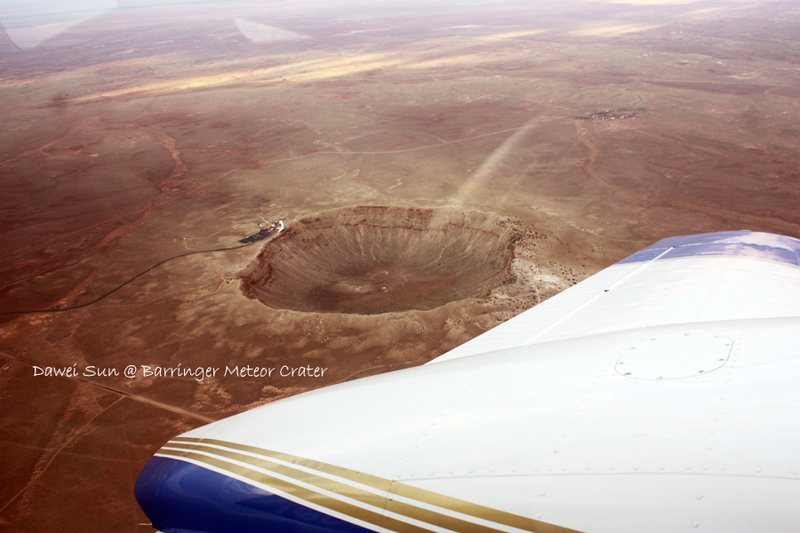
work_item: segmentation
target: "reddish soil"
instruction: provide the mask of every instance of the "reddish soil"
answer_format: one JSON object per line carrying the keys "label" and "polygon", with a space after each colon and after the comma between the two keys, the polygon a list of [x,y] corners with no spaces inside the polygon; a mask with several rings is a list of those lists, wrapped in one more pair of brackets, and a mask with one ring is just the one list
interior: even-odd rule
{"label": "reddish soil", "polygon": [[[137,6],[123,6],[82,22],[32,48],[20,49],[0,29],[0,394],[4,404],[0,417],[0,531],[152,531],[132,494],[137,471],[160,445],[182,431],[275,399],[367,375],[421,364],[658,239],[673,235],[744,228],[800,236],[800,78],[797,33],[800,17],[793,3],[694,2],[690,5],[587,2],[583,5],[509,3],[485,8],[364,6],[320,9],[318,1]],[[296,42],[250,43],[238,30],[233,16],[311,36]],[[327,367],[324,377],[256,377],[242,368]],[[240,247],[238,241],[276,219],[285,219],[287,231],[271,240]],[[176,368],[220,369],[216,376],[173,375]],[[4,28],[36,21],[0,15]]]}

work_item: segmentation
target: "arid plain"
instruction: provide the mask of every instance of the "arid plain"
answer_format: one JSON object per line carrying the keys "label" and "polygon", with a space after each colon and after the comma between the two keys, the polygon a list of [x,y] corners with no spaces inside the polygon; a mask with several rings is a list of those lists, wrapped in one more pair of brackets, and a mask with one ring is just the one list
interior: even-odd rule
{"label": "arid plain", "polygon": [[[743,229],[800,235],[800,11],[791,1],[579,1],[528,6],[510,3],[393,7],[377,2],[323,9],[304,4],[231,2],[149,6],[120,1],[120,6],[81,21],[39,43],[26,26],[53,27],[47,17],[0,19],[0,243],[0,529],[12,531],[151,531],[133,496],[134,479],[151,454],[170,437],[195,426],[286,396],[355,378],[421,364],[635,251],[669,235]],[[280,220],[286,229],[249,245],[238,241]]]}

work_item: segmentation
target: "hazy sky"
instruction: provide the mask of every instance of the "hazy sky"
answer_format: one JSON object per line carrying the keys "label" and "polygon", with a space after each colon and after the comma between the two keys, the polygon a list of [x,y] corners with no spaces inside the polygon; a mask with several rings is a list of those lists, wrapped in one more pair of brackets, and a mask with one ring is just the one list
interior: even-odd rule
{"label": "hazy sky", "polygon": [[61,13],[65,13],[112,9],[119,7],[116,0],[75,0],[53,1],[44,1],[32,2],[24,0],[0,0],[0,18],[4,19],[23,16],[25,17]]}
{"label": "hazy sky", "polygon": [[[151,7],[192,4],[230,4],[232,9],[236,4],[253,5],[235,0],[40,0],[32,2],[28,0],[0,0],[0,20],[10,39],[20,48],[31,48],[83,21],[110,10],[140,7]],[[551,5],[579,10],[581,5],[590,6],[600,4],[629,6],[633,9],[673,6],[688,11],[703,9],[716,10],[738,7],[754,7],[759,5],[779,3],[784,0],[558,0],[501,0],[492,2],[488,0],[440,0],[436,2],[429,0],[332,0],[321,6],[317,0],[264,0],[256,4],[261,8],[276,8],[300,12],[306,10],[317,12],[321,9],[334,10],[338,8],[381,7],[395,8],[402,12],[409,9],[420,10],[448,7],[466,9],[490,6],[504,7],[511,6],[529,8],[533,10]],[[222,15],[228,10],[226,6],[220,10]]]}

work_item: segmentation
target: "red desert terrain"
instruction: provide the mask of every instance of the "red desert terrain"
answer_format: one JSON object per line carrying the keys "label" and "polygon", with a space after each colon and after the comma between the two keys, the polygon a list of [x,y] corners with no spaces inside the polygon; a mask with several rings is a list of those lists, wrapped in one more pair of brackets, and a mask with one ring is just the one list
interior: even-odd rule
{"label": "red desert terrain", "polygon": [[627,0],[486,4],[395,4],[377,1],[323,8],[296,2],[206,2],[171,4],[119,0],[92,12],[71,7],[44,13],[25,6],[0,15],[0,390],[0,529],[11,531],[153,531],[133,496],[133,482],[152,452],[177,433],[275,399],[346,380],[424,363],[635,251],[667,236],[743,228],[800,236],[800,12],[793,2],[713,0],[644,2]]}

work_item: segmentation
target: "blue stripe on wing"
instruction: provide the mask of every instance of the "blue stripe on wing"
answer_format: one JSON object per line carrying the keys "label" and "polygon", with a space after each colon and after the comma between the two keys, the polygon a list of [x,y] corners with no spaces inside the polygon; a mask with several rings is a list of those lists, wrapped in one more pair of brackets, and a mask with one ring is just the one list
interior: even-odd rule
{"label": "blue stripe on wing", "polygon": [[151,520],[154,527],[168,533],[262,533],[266,531],[277,531],[290,533],[370,533],[369,530],[298,504],[233,478],[185,461],[155,456],[148,462],[136,482],[135,493],[140,505]]}

